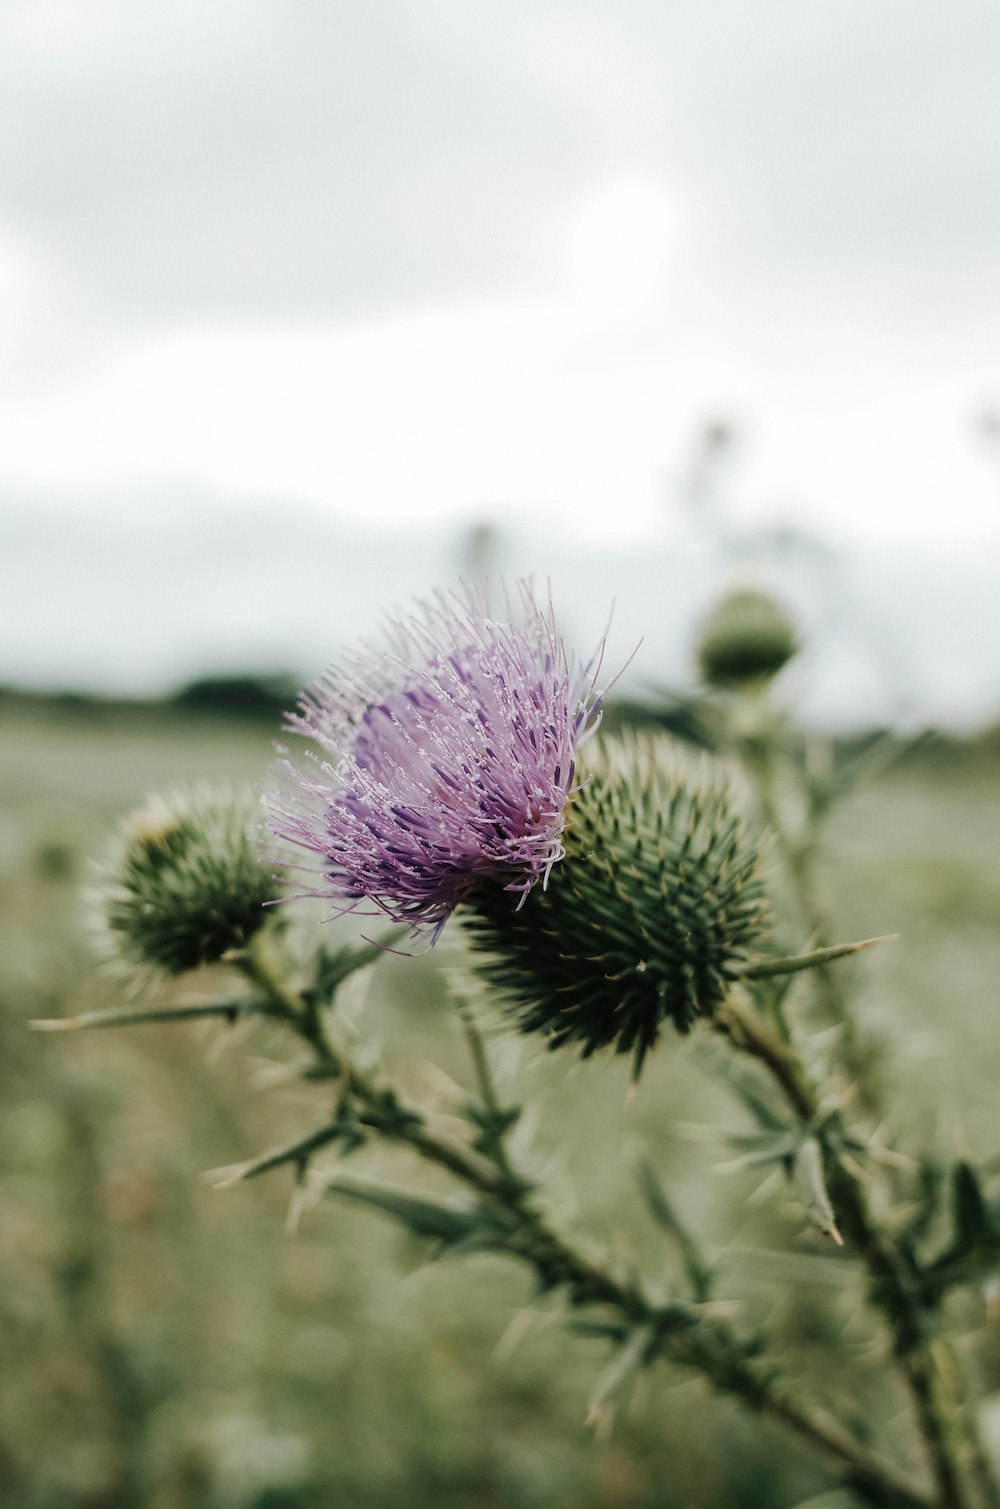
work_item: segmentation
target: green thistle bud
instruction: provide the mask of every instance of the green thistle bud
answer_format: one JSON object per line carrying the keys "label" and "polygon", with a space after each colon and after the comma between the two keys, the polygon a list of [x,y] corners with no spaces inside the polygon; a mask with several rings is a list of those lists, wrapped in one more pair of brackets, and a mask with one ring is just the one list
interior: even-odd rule
{"label": "green thistle bud", "polygon": [[477,890],[464,907],[467,930],[477,954],[475,970],[499,990],[523,1030],[547,1033],[552,1047],[575,1042],[586,1056],[607,1045],[634,1054],[636,1075],[667,1020],[683,1033],[718,1007],[767,929],[767,915],[756,847],[748,841],[740,818],[732,813],[725,770],[704,758],[696,759],[665,734],[645,734],[603,739],[590,756],[585,783],[567,807],[564,833],[565,857],[552,867],[546,888],[535,886],[518,909],[515,897],[496,885]]}
{"label": "green thistle bud", "polygon": [[123,821],[113,854],[105,866],[97,898],[103,933],[112,953],[125,965],[176,974],[220,959],[228,950],[245,945],[268,918],[264,906],[278,895],[275,879],[259,857],[254,834],[260,817],[252,794],[200,789],[155,797]]}
{"label": "green thistle bud", "polygon": [[704,623],[696,649],[700,674],[706,684],[724,689],[732,689],[773,678],[797,652],[799,647],[794,626],[783,607],[766,593],[753,589],[738,589],[730,592],[717,604]]}

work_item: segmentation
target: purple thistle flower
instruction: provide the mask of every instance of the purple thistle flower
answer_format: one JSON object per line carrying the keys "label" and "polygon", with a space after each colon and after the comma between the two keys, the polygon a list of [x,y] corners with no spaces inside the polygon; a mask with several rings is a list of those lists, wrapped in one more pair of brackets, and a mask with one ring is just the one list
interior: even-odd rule
{"label": "purple thistle flower", "polygon": [[277,836],[314,853],[322,881],[306,893],[339,902],[334,915],[357,911],[433,928],[435,939],[456,906],[481,882],[494,881],[523,898],[563,855],[561,836],[566,805],[575,788],[575,751],[600,720],[594,678],[572,660],[556,630],[551,602],[543,609],[523,582],[516,622],[491,619],[484,587],[418,602],[410,615],[390,620],[383,643],[368,645],[328,671],[304,693],[287,726],[315,741],[322,751],[307,769],[285,762],[296,783],[271,822]]}

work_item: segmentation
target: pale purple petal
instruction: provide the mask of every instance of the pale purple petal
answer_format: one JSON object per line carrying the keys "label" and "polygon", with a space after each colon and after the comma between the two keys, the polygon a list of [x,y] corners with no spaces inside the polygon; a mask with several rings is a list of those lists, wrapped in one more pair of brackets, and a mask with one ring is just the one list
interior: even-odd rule
{"label": "pale purple petal", "polygon": [[588,672],[573,662],[557,632],[550,603],[542,609],[525,583],[502,620],[491,618],[485,589],[470,589],[418,602],[410,615],[390,620],[385,638],[332,667],[304,695],[288,726],[314,741],[324,754],[306,767],[286,765],[295,778],[272,823],[276,835],[311,852],[320,878],[308,892],[337,902],[336,914],[359,909],[439,931],[459,901],[488,878],[523,896],[561,859],[564,812],[574,786],[576,749],[598,721],[599,698]]}

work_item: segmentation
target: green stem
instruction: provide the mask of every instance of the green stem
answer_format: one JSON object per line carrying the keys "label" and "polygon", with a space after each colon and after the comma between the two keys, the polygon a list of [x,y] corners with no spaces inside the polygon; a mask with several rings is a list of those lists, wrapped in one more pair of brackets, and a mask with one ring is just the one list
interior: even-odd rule
{"label": "green stem", "polygon": [[780,1088],[798,1118],[807,1125],[814,1120],[819,1110],[818,1096],[795,1051],[788,1043],[773,1032],[761,1017],[740,1008],[731,995],[716,1012],[715,1023],[738,1047],[763,1063]]}
{"label": "green stem", "polygon": [[497,1129],[491,1137],[482,1139],[483,1151],[495,1165],[502,1178],[512,1190],[520,1190],[526,1195],[532,1186],[515,1168],[509,1153],[504,1109],[497,1091],[482,1034],[468,1005],[460,1001],[459,1011],[473,1064],[478,1089],[483,1105],[492,1118]]}
{"label": "green stem", "polygon": [[983,1441],[975,1420],[964,1377],[955,1350],[937,1342],[931,1350],[945,1387],[960,1404],[959,1424],[966,1426],[962,1447],[967,1455],[970,1471],[978,1486],[981,1502],[985,1509],[1000,1509],[1000,1491]]}
{"label": "green stem", "polygon": [[495,1115],[500,1115],[501,1107],[484,1041],[471,1009],[463,1002],[459,1002],[458,1007],[470,1053],[476,1078],[478,1090],[485,1107]]}
{"label": "green stem", "polygon": [[[766,708],[764,730],[760,738],[743,746],[743,756],[755,783],[762,815],[774,838],[792,884],[792,889],[804,923],[818,953],[826,949],[830,941],[830,908],[818,875],[819,825],[808,792],[804,792],[809,822],[800,834],[793,834],[786,823],[778,796],[778,728],[772,711]],[[819,961],[814,978],[820,1004],[827,1018],[841,1026],[839,1056],[850,1079],[858,1085],[863,1103],[872,1114],[880,1112],[879,1098],[871,1081],[870,1059],[838,973],[829,967],[829,961]]]}
{"label": "green stem", "polygon": [[960,1465],[960,1439],[955,1420],[955,1405],[945,1387],[931,1347],[927,1345],[914,1349],[902,1362],[916,1404],[932,1463],[942,1509],[973,1509],[976,1501],[966,1483]]}

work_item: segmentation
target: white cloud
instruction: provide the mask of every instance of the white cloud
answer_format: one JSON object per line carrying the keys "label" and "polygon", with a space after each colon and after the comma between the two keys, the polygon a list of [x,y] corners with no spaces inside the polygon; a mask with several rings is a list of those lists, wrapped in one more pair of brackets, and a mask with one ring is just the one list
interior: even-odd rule
{"label": "white cloud", "polygon": [[565,257],[571,285],[579,301],[599,318],[618,320],[636,319],[650,313],[661,301],[669,272],[668,261],[679,233],[678,212],[659,185],[648,178],[635,176],[614,181],[589,196],[571,218],[566,235]]}
{"label": "white cloud", "polygon": [[16,235],[0,273],[14,291],[0,315],[8,390],[0,392],[1,476],[72,490],[170,473],[240,491],[304,496],[373,518],[437,517],[514,504],[597,534],[652,531],[662,518],[664,473],[696,422],[728,407],[753,430],[738,504],[748,518],[804,506],[837,529],[896,536],[981,535],[995,526],[995,481],[966,428],[968,412],[1000,391],[995,290],[996,49],[1000,20],[984,0],[956,19],[928,1],[844,4],[831,28],[817,28],[795,0],[771,0],[753,17],[734,0],[699,8],[626,0],[619,9],[557,0],[476,11],[456,0],[266,6],[254,1],[14,0],[0,12],[0,172]]}
{"label": "white cloud", "polygon": [[92,380],[58,394],[0,404],[0,421],[7,436],[2,467],[8,477],[61,486],[93,486],[164,472],[200,477],[229,490],[293,495],[330,502],[346,512],[382,519],[459,515],[478,503],[540,503],[598,528],[610,497],[617,501],[615,528],[648,526],[655,509],[655,473],[663,451],[658,421],[663,401],[657,374],[625,364],[589,371],[574,360],[579,340],[588,332],[556,307],[513,306],[410,317],[359,330],[308,335],[193,334],[147,345],[117,361]]}
{"label": "white cloud", "polygon": [[904,537],[975,536],[996,528],[996,479],[975,448],[968,423],[974,398],[988,389],[985,373],[884,393],[877,383],[859,384],[852,396],[747,373],[717,352],[700,362],[688,345],[667,358],[661,341],[652,355],[636,346],[627,329],[596,321],[593,309],[570,300],[439,311],[358,328],[307,334],[197,332],[147,344],[121,357],[92,378],[56,393],[0,402],[5,445],[0,477],[66,488],[91,488],[164,474],[190,476],[231,492],[299,497],[330,503],[345,514],[381,521],[459,517],[476,508],[533,508],[548,521],[592,535],[617,538],[655,531],[664,521],[664,468],[721,390],[755,420],[739,502],[748,519],[808,503],[808,516],[835,531]]}

